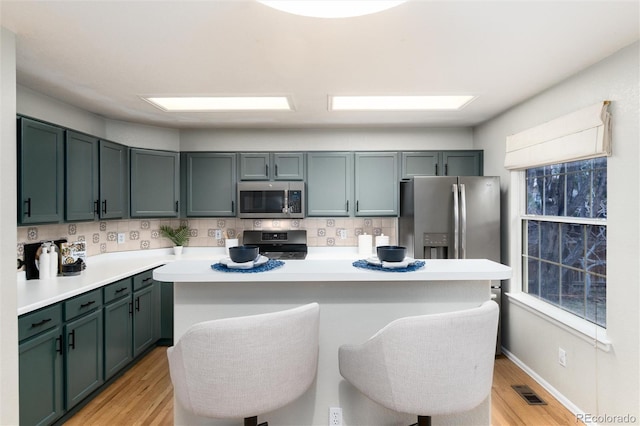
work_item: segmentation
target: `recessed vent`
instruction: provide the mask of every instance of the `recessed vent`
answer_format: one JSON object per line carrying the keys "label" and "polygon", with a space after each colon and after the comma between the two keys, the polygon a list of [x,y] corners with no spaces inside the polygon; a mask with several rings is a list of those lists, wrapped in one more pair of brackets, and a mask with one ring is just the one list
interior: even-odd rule
{"label": "recessed vent", "polygon": [[538,396],[529,386],[525,385],[512,385],[512,388],[530,405],[546,405],[547,403]]}

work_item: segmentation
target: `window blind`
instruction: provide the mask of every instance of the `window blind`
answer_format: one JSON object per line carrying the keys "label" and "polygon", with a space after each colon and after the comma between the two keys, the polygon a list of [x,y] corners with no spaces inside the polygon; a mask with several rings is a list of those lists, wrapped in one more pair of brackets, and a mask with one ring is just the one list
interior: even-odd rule
{"label": "window blind", "polygon": [[574,112],[516,134],[507,137],[506,142],[505,168],[515,170],[611,155],[611,138],[610,115],[607,109],[610,101],[605,101]]}

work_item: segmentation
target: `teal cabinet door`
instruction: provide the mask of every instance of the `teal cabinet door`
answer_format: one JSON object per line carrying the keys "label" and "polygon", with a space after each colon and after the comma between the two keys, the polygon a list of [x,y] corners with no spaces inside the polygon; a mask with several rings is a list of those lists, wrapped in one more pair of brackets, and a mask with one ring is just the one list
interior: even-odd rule
{"label": "teal cabinet door", "polygon": [[69,322],[65,325],[66,347],[66,409],[69,410],[95,390],[104,382],[103,377],[103,316],[102,307],[91,313]]}
{"label": "teal cabinet door", "polygon": [[126,146],[104,140],[100,140],[99,145],[99,200],[99,217],[102,219],[109,219],[126,218],[128,214],[128,149]]}
{"label": "teal cabinet door", "polygon": [[131,149],[130,153],[131,159],[130,171],[131,187],[131,217],[177,217],[179,213],[179,162],[179,153],[175,152],[135,149]]}
{"label": "teal cabinet door", "polygon": [[63,399],[64,395],[62,341],[62,328],[58,326],[21,343],[19,347],[19,397],[20,407],[19,412],[21,425],[44,425],[51,424],[64,413]]}
{"label": "teal cabinet door", "polygon": [[304,153],[297,153],[279,152],[272,154],[273,174],[273,180],[304,180]]}
{"label": "teal cabinet door", "polygon": [[186,215],[190,217],[214,217],[235,216],[236,190],[236,154],[230,153],[185,153],[185,157],[186,199]]}
{"label": "teal cabinet door", "polygon": [[107,380],[127,365],[132,359],[133,352],[132,327],[132,299],[130,294],[128,296],[104,306],[104,368],[105,380]]}
{"label": "teal cabinet door", "polygon": [[97,138],[71,131],[67,131],[65,141],[65,217],[67,221],[81,221],[93,220],[99,216],[99,144]]}
{"label": "teal cabinet door", "polygon": [[269,170],[270,164],[270,153],[240,153],[240,180],[269,180],[271,171]]}
{"label": "teal cabinet door", "polygon": [[353,181],[353,154],[342,152],[313,152],[307,154],[307,216],[349,216],[353,205],[351,201]]}
{"label": "teal cabinet door", "polygon": [[449,176],[483,176],[483,151],[443,151],[444,175]]}
{"label": "teal cabinet door", "polygon": [[304,180],[304,153],[298,152],[281,152],[269,153],[266,152],[262,153],[240,153],[240,180]]}
{"label": "teal cabinet door", "polygon": [[160,282],[161,292],[161,317],[160,315],[161,320],[160,339],[162,344],[169,345],[173,345],[173,313],[174,309],[173,286],[173,282]]}
{"label": "teal cabinet door", "polygon": [[398,214],[399,194],[398,153],[394,152],[360,152],[355,154],[355,195],[356,201],[355,216],[394,216]]}
{"label": "teal cabinet door", "polygon": [[150,285],[133,293],[133,356],[136,357],[146,350],[149,346],[155,342],[154,338],[155,330],[154,293],[153,286]]}
{"label": "teal cabinet door", "polygon": [[401,177],[403,179],[409,179],[415,176],[437,176],[440,171],[442,171],[441,160],[442,153],[435,151],[423,151],[419,152],[402,152]]}
{"label": "teal cabinet door", "polygon": [[24,224],[61,222],[63,218],[64,199],[64,130],[60,128],[25,118],[20,118],[18,125],[18,193],[18,222]]}

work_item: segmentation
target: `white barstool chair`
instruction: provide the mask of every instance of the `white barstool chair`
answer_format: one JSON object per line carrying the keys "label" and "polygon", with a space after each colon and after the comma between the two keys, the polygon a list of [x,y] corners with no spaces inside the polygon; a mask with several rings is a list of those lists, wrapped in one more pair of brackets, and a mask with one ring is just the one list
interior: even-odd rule
{"label": "white barstool chair", "polygon": [[344,345],[339,348],[339,367],[341,375],[371,400],[389,409],[418,416],[418,426],[431,425],[431,416],[452,414],[473,409],[486,399],[491,391],[498,321],[498,305],[490,300],[477,308],[454,312],[401,318],[390,323],[361,345]]}
{"label": "white barstool chair", "polygon": [[214,418],[244,418],[245,426],[257,426],[257,416],[285,406],[299,397],[309,388],[316,376],[319,344],[319,304],[310,304],[279,312],[202,322],[191,326],[173,347],[168,348],[167,353],[175,397],[184,408],[195,415]]}

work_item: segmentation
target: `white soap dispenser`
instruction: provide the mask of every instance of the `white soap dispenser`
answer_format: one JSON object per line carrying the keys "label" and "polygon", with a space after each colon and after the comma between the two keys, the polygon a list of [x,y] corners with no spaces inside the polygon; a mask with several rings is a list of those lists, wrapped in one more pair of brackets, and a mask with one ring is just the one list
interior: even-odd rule
{"label": "white soap dispenser", "polygon": [[39,279],[46,279],[50,278],[50,255],[48,251],[49,247],[43,244],[40,256],[39,257]]}
{"label": "white soap dispenser", "polygon": [[57,277],[58,273],[59,260],[58,249],[56,245],[52,242],[50,246],[50,277],[53,278]]}

